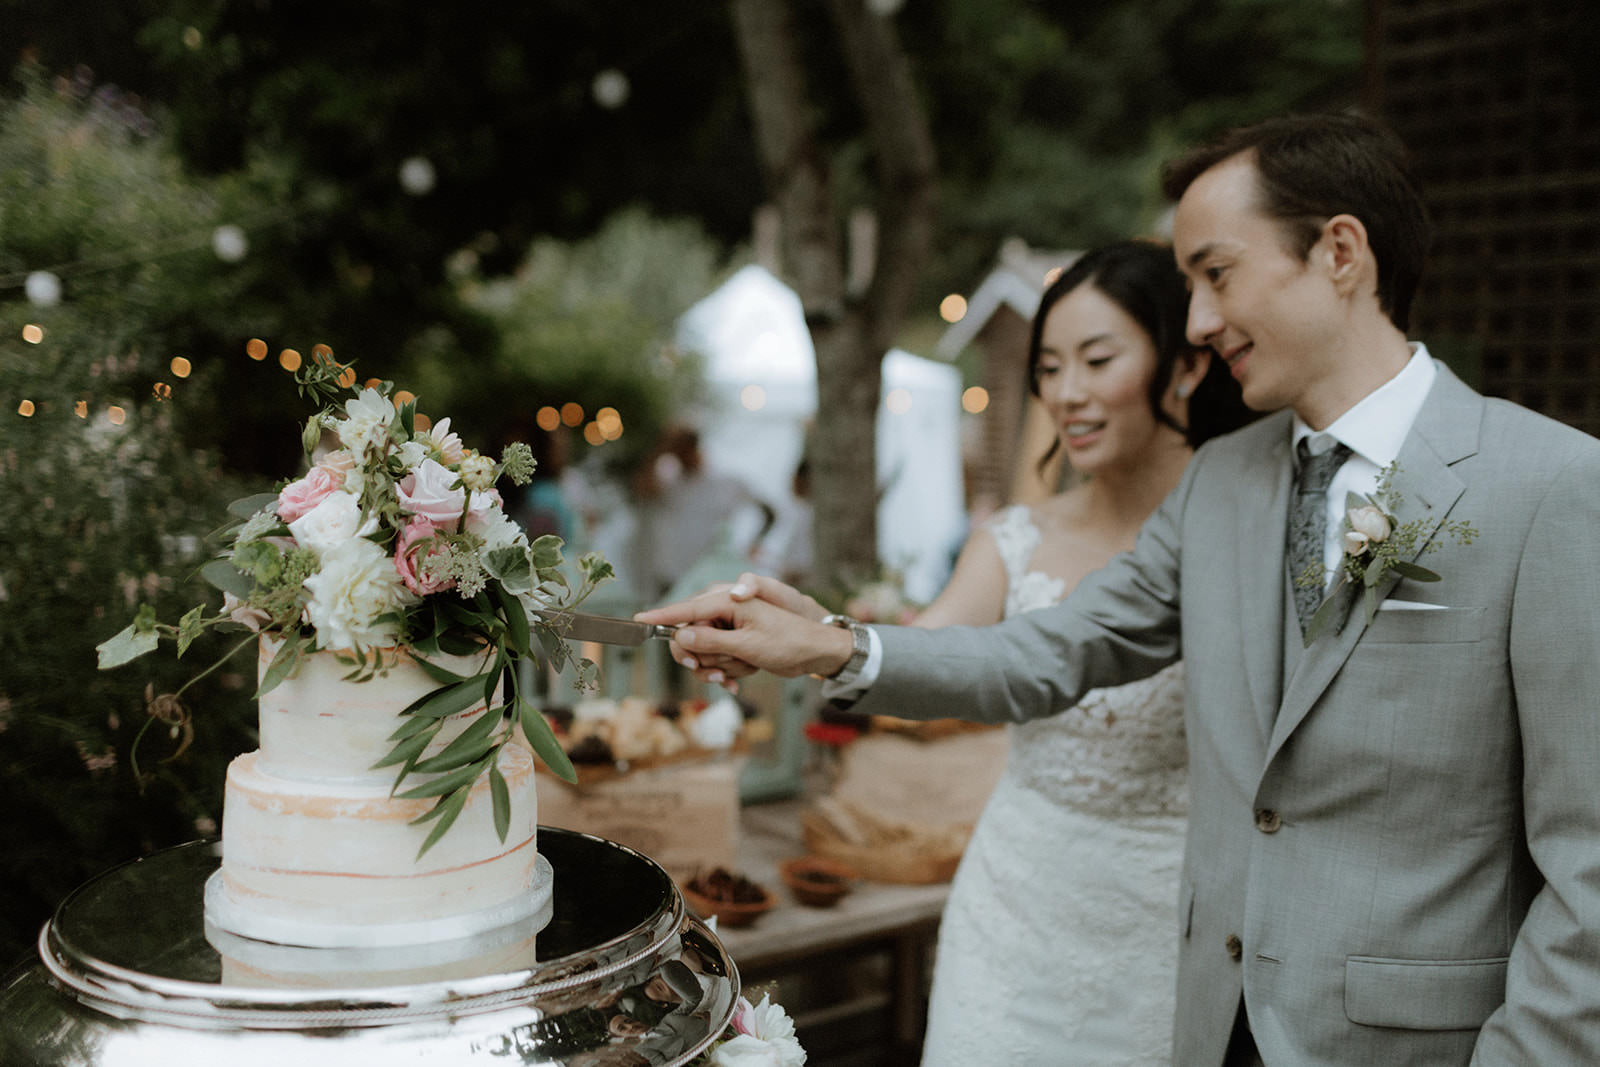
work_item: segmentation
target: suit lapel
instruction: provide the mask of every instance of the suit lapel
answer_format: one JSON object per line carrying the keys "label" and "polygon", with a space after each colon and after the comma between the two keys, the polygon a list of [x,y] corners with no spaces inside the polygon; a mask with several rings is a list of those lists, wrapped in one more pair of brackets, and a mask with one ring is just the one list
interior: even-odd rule
{"label": "suit lapel", "polygon": [[[1397,458],[1398,471],[1393,483],[1401,498],[1397,520],[1403,523],[1421,517],[1426,523],[1412,559],[1419,557],[1466,487],[1450,466],[1475,452],[1484,399],[1466,386],[1441,364],[1437,364],[1438,376]],[[1268,750],[1268,763],[1315,705],[1352,652],[1368,625],[1365,608],[1358,596],[1339,634],[1325,633],[1305,651],[1294,674],[1287,681]],[[1400,579],[1391,574],[1376,590],[1379,603],[1394,589]]]}
{"label": "suit lapel", "polygon": [[1293,474],[1289,458],[1290,418],[1286,413],[1281,417],[1282,431],[1271,438],[1273,443],[1262,453],[1262,460],[1241,475],[1241,495],[1235,511],[1239,526],[1236,538],[1240,632],[1248,637],[1242,644],[1246,682],[1262,738],[1269,737],[1282,695],[1283,633],[1283,577],[1285,572],[1287,508]]}

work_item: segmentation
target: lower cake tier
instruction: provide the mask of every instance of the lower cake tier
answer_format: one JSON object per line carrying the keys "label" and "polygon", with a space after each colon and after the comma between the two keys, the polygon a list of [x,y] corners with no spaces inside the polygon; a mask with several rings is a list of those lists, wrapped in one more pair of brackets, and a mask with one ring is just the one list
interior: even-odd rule
{"label": "lower cake tier", "polygon": [[423,857],[416,854],[435,823],[408,824],[431,808],[434,799],[391,799],[386,786],[285,779],[261,770],[256,751],[236,758],[229,766],[225,788],[221,870],[207,889],[206,918],[224,930],[261,940],[312,946],[410,943],[459,937],[526,919],[548,902],[548,865],[537,863],[537,806],[531,754],[516,744],[501,749],[499,765],[510,792],[510,823],[504,842],[496,832],[488,777],[476,782],[457,820]]}

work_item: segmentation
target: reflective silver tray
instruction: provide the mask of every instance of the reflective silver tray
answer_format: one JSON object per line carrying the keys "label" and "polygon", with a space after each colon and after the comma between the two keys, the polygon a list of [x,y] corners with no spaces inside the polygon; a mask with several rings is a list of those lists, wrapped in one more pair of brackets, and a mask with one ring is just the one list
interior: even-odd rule
{"label": "reflective silver tray", "polygon": [[732,1016],[740,989],[738,972],[713,933],[688,913],[672,880],[649,858],[615,843],[572,831],[540,827],[538,848],[554,869],[554,893],[549,921],[414,950],[304,950],[262,945],[245,967],[212,944],[234,953],[239,946],[204,927],[201,887],[221,861],[217,842],[194,842],[112,869],[73,892],[41,931],[38,962],[17,969],[0,984],[0,1064],[108,1066],[217,1062],[232,1067],[495,1063],[573,1067],[684,1065],[721,1036]]}

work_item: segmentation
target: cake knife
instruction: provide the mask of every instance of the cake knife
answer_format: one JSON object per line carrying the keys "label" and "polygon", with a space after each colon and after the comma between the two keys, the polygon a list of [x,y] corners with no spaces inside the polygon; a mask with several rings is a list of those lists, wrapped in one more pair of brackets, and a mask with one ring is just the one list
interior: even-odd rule
{"label": "cake knife", "polygon": [[677,630],[676,626],[654,624],[613,617],[577,612],[548,609],[535,609],[534,613],[542,618],[564,637],[573,640],[623,646],[638,646],[653,638],[670,640]]}

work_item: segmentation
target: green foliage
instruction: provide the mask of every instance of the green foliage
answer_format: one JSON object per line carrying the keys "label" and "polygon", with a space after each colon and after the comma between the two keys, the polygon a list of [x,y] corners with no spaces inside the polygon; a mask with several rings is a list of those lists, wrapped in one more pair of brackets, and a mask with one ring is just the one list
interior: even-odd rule
{"label": "green foliage", "polygon": [[[15,101],[0,102],[0,278],[56,262],[89,261],[98,269],[66,278],[63,304],[33,308],[16,287],[0,289],[0,496],[8,502],[0,564],[0,807],[0,959],[24,952],[48,912],[71,888],[114,863],[216,830],[225,762],[248,744],[249,688],[237,672],[212,676],[184,701],[152,707],[162,721],[147,716],[146,684],[158,692],[192,670],[175,662],[140,671],[97,672],[94,645],[119,630],[140,600],[175,618],[205,595],[193,573],[207,553],[203,538],[234,489],[211,456],[186,448],[182,433],[208,375],[188,344],[195,323],[233,299],[232,285],[209,248],[209,234],[229,190],[179,174],[169,147],[146,132],[136,113],[45,88],[36,78]],[[198,372],[186,381],[169,374],[171,358],[192,356]],[[188,650],[190,657],[221,654],[215,639],[200,635]],[[128,758],[133,738],[149,728],[138,776]],[[201,249],[168,238],[196,232],[206,235]],[[171,401],[154,399],[157,381],[172,385]],[[43,327],[38,344],[23,339],[27,325]]]}
{"label": "green foliage", "polygon": [[493,438],[525,431],[538,407],[578,402],[590,419],[604,405],[618,409],[624,421],[624,437],[604,447],[613,462],[627,463],[655,440],[657,430],[694,395],[700,381],[698,357],[674,348],[670,340],[676,319],[718,282],[719,254],[716,245],[692,222],[655,219],[637,208],[614,215],[592,238],[570,243],[550,238],[536,239],[515,275],[487,279],[477,274],[470,251],[456,258],[463,300],[490,321],[500,340],[497,350],[476,357],[472,374],[461,374],[459,363],[433,358],[415,358],[407,373],[430,412],[472,422]]}

